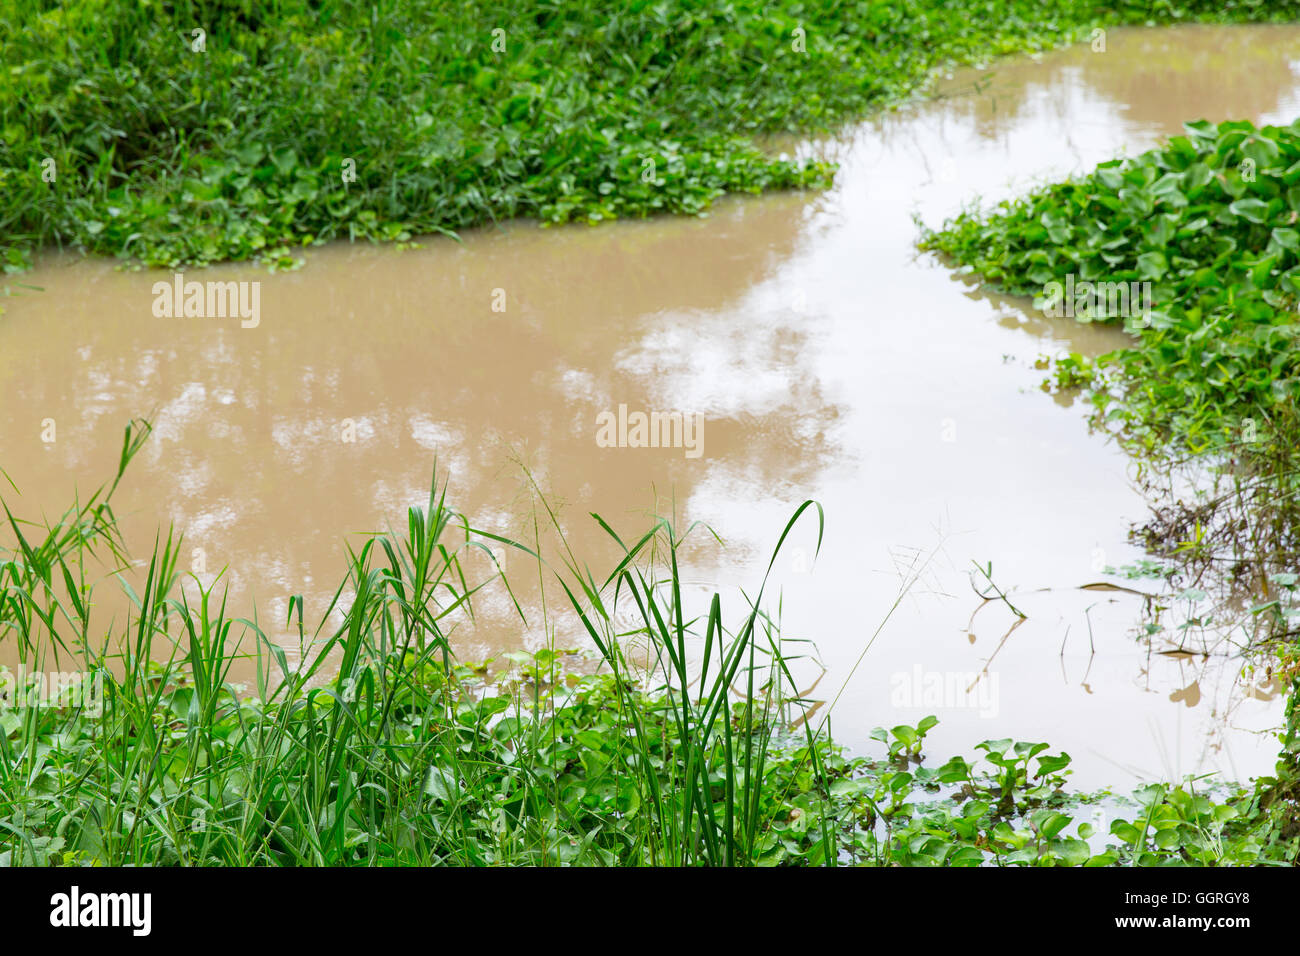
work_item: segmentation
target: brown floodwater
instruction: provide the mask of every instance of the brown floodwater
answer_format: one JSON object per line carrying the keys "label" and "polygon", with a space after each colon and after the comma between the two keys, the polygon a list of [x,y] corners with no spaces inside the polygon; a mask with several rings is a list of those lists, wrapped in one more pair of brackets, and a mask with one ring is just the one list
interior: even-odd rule
{"label": "brown floodwater", "polygon": [[[147,556],[159,526],[183,530],[182,567],[228,586],[232,608],[296,648],[283,622],[289,594],[305,595],[308,620],[319,619],[345,572],[345,546],[365,532],[405,526],[406,508],[426,502],[435,462],[453,503],[480,527],[529,540],[538,511],[533,481],[558,512],[572,550],[598,573],[611,567],[616,550],[588,513],[598,512],[624,535],[639,535],[656,513],[709,522],[724,544],[694,533],[685,575],[699,594],[718,586],[734,611],[758,583],[779,533],[797,503],[812,497],[826,508],[826,542],[814,564],[812,522],[793,535],[769,585],[786,637],[811,641],[826,672],[804,659],[798,673],[835,703],[830,726],[842,742],[865,749],[871,729],[939,715],[930,752],[964,752],[988,737],[1046,740],[1073,755],[1077,782],[1090,787],[1214,771],[1236,780],[1271,771],[1282,701],[1275,689],[1249,682],[1229,655],[1167,655],[1136,640],[1142,597],[1080,587],[1143,555],[1125,540],[1128,525],[1146,514],[1123,453],[1088,428],[1079,403],[1040,392],[1037,358],[1072,350],[1095,354],[1124,344],[1124,333],[1043,316],[1023,301],[988,294],[915,247],[914,214],[934,226],[973,199],[993,200],[1156,144],[1196,118],[1289,122],[1300,115],[1300,26],[1111,31],[1103,53],[1084,46],[946,78],[935,99],[864,122],[826,148],[844,165],[829,193],[724,200],[706,217],[546,229],[520,222],[409,248],[334,245],[307,252],[304,269],[275,275],[249,266],[192,271],[186,280],[260,281],[260,320],[156,317],[153,286],[173,275],[50,256],[7,298],[0,324],[0,462],[19,490],[4,497],[24,517],[53,516],[112,473],[127,420],[150,415],[156,429],[118,491],[117,510],[134,553]],[[521,623],[498,587],[482,592],[477,625],[459,624],[453,644],[465,660],[580,640],[551,588],[542,614],[535,569],[513,555],[505,560],[529,618]],[[607,447],[601,423],[624,407],[703,421],[677,448]],[[1029,618],[1020,626],[1002,603],[981,607],[967,576],[977,560]],[[910,568],[918,580],[854,670]],[[126,613],[101,592],[104,615]],[[979,677],[973,698],[951,692]]]}

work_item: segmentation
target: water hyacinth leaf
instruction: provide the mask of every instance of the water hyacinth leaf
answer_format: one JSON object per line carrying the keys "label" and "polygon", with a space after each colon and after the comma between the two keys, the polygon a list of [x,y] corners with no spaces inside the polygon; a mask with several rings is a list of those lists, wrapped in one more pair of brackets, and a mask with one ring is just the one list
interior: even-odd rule
{"label": "water hyacinth leaf", "polygon": [[1043,776],[1058,773],[1067,767],[1071,762],[1071,757],[1067,754],[1063,753],[1056,756],[1042,756],[1038,758],[1038,767],[1037,776]]}
{"label": "water hyacinth leaf", "polygon": [[1068,866],[1081,866],[1087,863],[1091,857],[1091,850],[1088,843],[1083,840],[1068,839],[1056,843],[1054,847]]}
{"label": "water hyacinth leaf", "polygon": [[1156,251],[1144,252],[1137,257],[1137,268],[1138,274],[1141,278],[1156,281],[1163,279],[1168,271],[1168,261],[1163,253]]}
{"label": "water hyacinth leaf", "polygon": [[1072,823],[1072,818],[1066,814],[1053,811],[1041,811],[1033,815],[1034,822],[1040,834],[1047,839],[1054,839],[1068,824]]}
{"label": "water hyacinth leaf", "polygon": [[1250,198],[1235,200],[1228,206],[1232,213],[1257,224],[1265,222],[1268,214],[1268,204],[1260,199]]}
{"label": "water hyacinth leaf", "polygon": [[1273,229],[1270,235],[1271,247],[1300,254],[1300,232],[1292,228],[1278,227]]}

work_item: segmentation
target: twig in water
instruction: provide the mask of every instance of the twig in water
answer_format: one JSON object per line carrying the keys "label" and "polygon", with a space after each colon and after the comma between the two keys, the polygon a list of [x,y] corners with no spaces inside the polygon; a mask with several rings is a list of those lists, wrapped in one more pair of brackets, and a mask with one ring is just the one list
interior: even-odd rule
{"label": "twig in water", "polygon": [[976,588],[972,579],[971,586],[976,594],[986,601],[997,599],[1002,600],[1010,610],[1020,618],[1024,620],[1027,616],[1011,603],[1007,596],[994,582],[991,576],[992,570],[992,562],[988,563],[987,569],[981,566],[978,562],[972,561],[976,568],[985,578],[993,595],[983,592]]}

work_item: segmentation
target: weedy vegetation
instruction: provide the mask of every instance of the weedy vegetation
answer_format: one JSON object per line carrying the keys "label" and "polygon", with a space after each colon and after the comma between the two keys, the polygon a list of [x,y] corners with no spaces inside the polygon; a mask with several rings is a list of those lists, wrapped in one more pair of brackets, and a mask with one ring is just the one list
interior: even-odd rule
{"label": "weedy vegetation", "polygon": [[29,267],[33,251],[52,244],[164,267],[251,258],[290,268],[296,247],[337,238],[397,241],[520,217],[551,223],[704,211],[722,193],[827,186],[835,169],[828,162],[773,157],[757,145],[765,135],[823,131],[917,93],[938,69],[1059,46],[1123,24],[1284,20],[1293,14],[1282,5],[1229,0],[1062,0],[1046,5],[1036,0],[814,0],[790,8],[746,0],[605,4],[544,0],[444,4],[381,0],[74,0],[5,0],[0,14],[0,260],[11,273]]}
{"label": "weedy vegetation", "polygon": [[[301,652],[292,657],[253,619],[232,619],[217,587],[181,578],[176,535],[159,536],[147,563],[134,563],[113,515],[112,496],[149,427],[128,427],[114,480],[54,522],[23,521],[5,504],[0,543],[0,645],[27,672],[72,667],[103,679],[102,710],[63,698],[32,703],[16,683],[0,706],[0,863],[54,865],[1106,865],[1294,863],[1298,722],[1292,710],[1278,775],[1244,789],[1206,791],[1203,780],[1142,788],[1131,799],[1067,791],[1070,758],[1039,743],[991,740],[935,766],[924,750],[934,719],[878,730],[879,757],[849,757],[792,683],[786,645],[762,601],[688,603],[676,559],[683,537],[665,520],[629,544],[604,525],[625,556],[600,578],[569,555],[556,567],[522,545],[471,527],[434,483],[426,506],[409,510],[405,532],[374,535],[349,552],[345,578],[310,634],[301,596],[288,601]],[[1123,24],[1291,20],[1292,5],[1226,0],[910,0],[765,4],[750,0],[434,4],[337,0],[6,0],[0,11],[0,263],[16,274],[45,246],[67,247],[164,268],[246,258],[291,268],[298,247],[337,238],[398,241],[519,217],[554,223],[704,211],[724,193],[827,186],[833,164],[773,156],[758,145],[774,133],[823,131],[918,93],[938,69],[1062,45]],[[1246,576],[1275,586],[1256,610],[1276,621],[1278,666],[1289,675],[1297,373],[1293,317],[1300,280],[1300,128],[1196,123],[1167,146],[984,214],[972,211],[924,241],[1007,290],[1031,295],[1065,274],[1153,282],[1157,308],[1127,348],[1093,363],[1078,355],[1058,364],[1056,387],[1090,387],[1099,413],[1134,449],[1209,454],[1246,509],[1243,525],[1221,501],[1201,518],[1183,507],[1152,538],[1213,568],[1227,540],[1239,561],[1266,555]],[[503,575],[472,582],[462,558],[500,545],[523,550],[563,586],[591,659],[580,667],[554,646],[514,658],[514,668],[485,683],[480,662],[459,660],[447,624],[469,614],[482,588],[510,588]],[[130,602],[127,619],[103,622],[101,596],[118,587]],[[796,522],[823,518],[811,501],[794,513],[775,549]],[[251,688],[230,676],[252,662]]]}
{"label": "weedy vegetation", "polygon": [[[410,509],[405,534],[374,535],[349,553],[348,572],[329,609],[343,609],[340,626],[308,636],[300,596],[288,603],[304,652],[295,662],[251,620],[232,620],[214,586],[186,589],[178,579],[179,538],[159,538],[137,590],[125,581],[129,558],[112,513],[111,496],[148,427],[127,428],[120,470],[111,484],[44,527],[17,519],[6,503],[7,539],[0,551],[0,647],[16,647],[26,669],[74,666],[103,677],[102,707],[93,711],[72,699],[31,704],[19,685],[0,711],[0,863],[68,866],[105,865],[1017,865],[1204,864],[1294,860],[1297,847],[1254,791],[1209,798],[1192,779],[1179,787],[1145,787],[1128,805],[1109,798],[1109,831],[1094,833],[1097,796],[1071,795],[1064,789],[1070,758],[1039,743],[983,741],[977,758],[925,766],[924,739],[937,720],[876,731],[887,747],[879,760],[847,756],[793,688],[782,639],[762,607],[762,586],[730,630],[719,594],[700,615],[684,605],[677,553],[682,539],[666,520],[655,523],[602,580],[568,559],[556,570],[524,546],[472,528],[434,484],[426,507]],[[594,650],[595,668],[568,668],[556,647],[514,656],[518,667],[485,684],[478,664],[457,659],[446,628],[496,576],[471,584],[461,563],[468,551],[503,545],[525,551],[561,580]],[[105,637],[95,614],[101,587],[123,587],[134,611]],[[236,661],[256,663],[256,689],[240,688],[229,678]],[[821,511],[809,501],[793,515],[781,538],[797,523]],[[620,632],[621,602],[631,602],[637,626]]]}

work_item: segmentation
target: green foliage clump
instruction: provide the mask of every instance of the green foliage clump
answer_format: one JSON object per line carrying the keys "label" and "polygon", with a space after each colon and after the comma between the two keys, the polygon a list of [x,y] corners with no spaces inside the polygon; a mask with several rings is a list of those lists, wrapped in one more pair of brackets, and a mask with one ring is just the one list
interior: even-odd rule
{"label": "green foliage clump", "polygon": [[1151,0],[850,0],[810,0],[791,6],[748,0],[641,0],[620,4],[540,0],[506,4],[476,0],[452,4],[362,0],[7,0],[0,8],[0,259],[9,272],[25,268],[35,247],[51,243],[161,266],[251,258],[291,264],[291,247],[334,238],[398,240],[517,217],[564,222],[704,211],[722,193],[826,186],[834,170],[828,163],[774,158],[755,145],[763,134],[824,130],[917,91],[937,68],[1066,44],[1097,27],[1153,22],[1283,20],[1292,4]]}
{"label": "green foliage clump", "polygon": [[944,252],[1000,289],[1042,299],[1052,282],[1149,283],[1154,307],[1146,314],[1094,319],[1123,324],[1136,336],[1133,345],[1102,357],[1094,367],[1077,355],[1059,379],[1066,384],[1091,381],[1096,403],[1139,446],[1148,450],[1167,443],[1198,453],[1242,444],[1259,453],[1285,438],[1300,388],[1300,345],[1296,320],[1300,273],[1300,123],[1258,129],[1249,122],[1187,123],[1186,134],[1135,158],[1105,162],[1083,178],[1041,188],[1025,198],[1005,202],[990,214],[970,210],[923,239],[923,247]]}
{"label": "green foliage clump", "polygon": [[1268,624],[1269,640],[1262,643],[1279,675],[1291,685],[1284,750],[1276,778],[1259,804],[1275,815],[1269,825],[1289,838],[1300,832],[1295,801],[1299,771],[1294,571],[1300,552],[1300,514],[1295,507],[1300,471],[1300,315],[1300,120],[1288,126],[1256,127],[1248,122],[1191,122],[1165,145],[1131,159],[1106,162],[1081,178],[1044,187],[988,212],[969,210],[922,238],[922,246],[946,254],[987,282],[1009,292],[1034,297],[1040,307],[1057,306],[1061,285],[1150,283],[1152,307],[1120,316],[1093,312],[1077,319],[1124,324],[1133,344],[1092,359],[1074,353],[1054,363],[1051,387],[1088,387],[1099,417],[1115,425],[1121,438],[1159,471],[1183,460],[1212,465],[1215,492],[1187,502],[1162,500],[1144,534],[1146,545],[1203,584],[1256,596],[1250,616]]}

